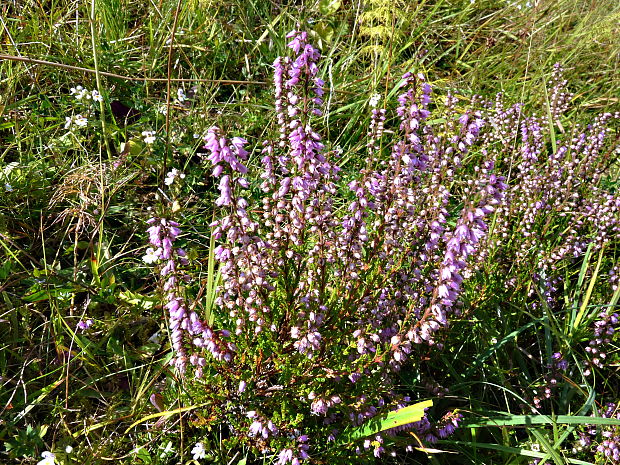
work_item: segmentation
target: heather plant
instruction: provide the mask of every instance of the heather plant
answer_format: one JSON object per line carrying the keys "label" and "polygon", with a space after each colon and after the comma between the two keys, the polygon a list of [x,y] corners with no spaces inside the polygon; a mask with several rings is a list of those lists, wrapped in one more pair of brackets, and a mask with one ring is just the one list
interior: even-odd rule
{"label": "heather plant", "polygon": [[[312,124],[322,113],[324,82],[318,76],[319,51],[310,44],[306,32],[294,31],[288,35],[293,55],[278,58],[274,63],[275,106],[278,128],[275,138],[262,143],[260,164],[255,174],[247,165],[247,141],[240,137],[227,138],[219,127],[210,127],[204,141],[212,176],[219,180],[218,217],[213,223],[214,255],[220,266],[222,284],[217,288],[213,323],[201,319],[177,287],[190,276],[178,274],[180,265],[188,264],[185,251],[173,247],[181,225],[167,218],[149,219],[150,253],[160,265],[171,333],[174,366],[200,390],[201,382],[214,387],[208,398],[237,442],[260,454],[276,457],[279,464],[298,463],[330,452],[330,457],[379,457],[386,452],[397,453],[388,437],[410,428],[430,444],[453,433],[461,415],[452,412],[434,425],[427,418],[417,419],[357,444],[350,432],[413,401],[398,385],[400,369],[419,370],[423,356],[443,350],[450,339],[439,331],[448,328],[451,317],[468,318],[472,309],[463,314],[461,294],[465,280],[480,270],[486,260],[513,253],[515,264],[532,259],[543,277],[550,276],[567,256],[580,257],[588,246],[604,247],[617,231],[617,199],[595,188],[586,196],[583,180],[597,182],[614,147],[606,150],[607,123],[618,115],[603,114],[582,133],[577,126],[569,146],[553,140],[553,155],[545,159],[545,136],[557,124],[570,99],[559,66],[554,67],[548,117],[523,116],[521,104],[506,108],[500,95],[494,102],[472,101],[469,107],[459,108],[452,94],[434,105],[443,118],[443,124],[430,124],[431,89],[422,74],[404,74],[395,115],[399,135],[385,137],[386,109],[372,109],[364,168],[349,184],[348,203],[335,203],[341,172]],[[557,353],[533,406],[540,408],[567,362]],[[556,211],[552,219],[568,217],[566,234],[554,234],[554,242],[545,241],[543,212]],[[546,306],[554,304],[552,284],[547,277]],[[511,181],[500,175],[503,166],[517,171]],[[260,193],[251,195],[252,179],[260,179]],[[531,243],[534,232],[543,230],[539,243]],[[494,236],[487,235],[492,222]]]}
{"label": "heather plant", "polygon": [[[497,167],[508,176],[505,197],[496,210],[492,229],[477,257],[484,271],[477,287],[484,294],[474,298],[483,314],[485,307],[499,315],[515,315],[505,327],[508,335],[483,354],[466,373],[471,374],[479,360],[507,345],[510,337],[518,338],[518,350],[538,360],[538,367],[509,351],[524,372],[524,378],[511,376],[498,378],[507,388],[514,400],[506,401],[502,415],[483,424],[521,425],[524,420],[515,418],[511,412],[515,408],[542,420],[548,415],[577,415],[586,426],[589,420],[586,414],[596,418],[596,425],[610,425],[600,418],[605,417],[595,405],[605,402],[610,392],[615,392],[616,382],[600,372],[593,378],[593,368],[603,369],[615,332],[616,315],[612,312],[619,296],[613,285],[615,264],[613,260],[602,260],[606,251],[617,247],[619,216],[619,198],[608,182],[613,178],[618,152],[617,124],[620,114],[608,112],[599,115],[588,125],[571,124],[565,115],[572,97],[562,76],[562,68],[557,64],[552,71],[543,115],[529,114],[521,104],[506,105],[501,94],[494,101],[482,102],[481,115],[491,129],[483,134],[482,152],[491,155]],[[545,448],[542,455],[534,455],[537,463],[551,458],[558,464],[558,452],[571,456],[576,453],[568,441],[574,428],[567,426],[559,438],[544,430],[532,431],[533,442]],[[598,442],[591,448],[578,447],[579,458],[595,461],[612,460],[613,452]],[[495,307],[500,301],[515,305],[515,313]],[[589,427],[591,431],[605,430],[608,437],[613,426]],[[604,269],[612,276],[608,284],[599,278]],[[538,317],[541,329],[531,332],[528,328],[535,324]],[[524,310],[530,319],[524,323],[520,315]],[[599,257],[595,264],[590,263],[591,257]]]}
{"label": "heather plant", "polygon": [[[180,265],[187,263],[185,251],[173,248],[180,224],[165,218],[149,219],[150,254],[160,265],[174,353],[173,362],[179,372],[218,387],[210,398],[239,442],[277,456],[279,463],[298,462],[323,453],[326,443],[345,444],[348,431],[412,401],[406,393],[399,392],[398,374],[404,363],[414,364],[430,347],[443,345],[434,334],[449,325],[449,315],[459,315],[458,302],[468,258],[474,255],[488,228],[486,220],[502,199],[506,184],[493,171],[493,162],[485,159],[469,176],[458,211],[448,211],[451,184],[464,156],[479,135],[483,122],[476,110],[448,123],[440,135],[425,122],[430,116],[431,89],[422,75],[405,74],[396,112],[401,136],[392,140],[382,137],[386,110],[373,110],[365,171],[348,185],[353,199],[345,206],[335,204],[340,169],[333,163],[312,123],[321,113],[324,82],[317,76],[319,55],[304,32],[294,31],[288,35],[293,56],[281,57],[274,61],[278,130],[276,139],[263,142],[260,172],[260,200],[255,207],[245,192],[250,187],[246,141],[238,136],[228,140],[217,126],[209,129],[205,139],[212,176],[219,179],[219,196],[215,203],[222,215],[212,224],[222,283],[217,290],[215,320],[211,326],[192,311],[176,287],[189,276],[179,276]],[[454,413],[437,426],[411,421],[409,425],[431,442],[452,432],[460,416]],[[381,434],[373,440],[350,446],[358,456],[378,457],[390,449]],[[451,101],[447,118],[457,116]]]}

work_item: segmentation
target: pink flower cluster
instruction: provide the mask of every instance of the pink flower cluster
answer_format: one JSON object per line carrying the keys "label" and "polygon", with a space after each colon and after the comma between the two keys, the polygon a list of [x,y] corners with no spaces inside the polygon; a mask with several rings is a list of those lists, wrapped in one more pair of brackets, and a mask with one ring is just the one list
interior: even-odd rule
{"label": "pink flower cluster", "polygon": [[[165,303],[164,308],[168,311],[172,345],[174,352],[174,357],[171,362],[182,374],[186,371],[188,360],[196,369],[196,376],[200,377],[206,364],[201,349],[205,349],[211,353],[216,360],[231,361],[234,349],[233,345],[223,340],[229,335],[227,331],[216,332],[203,322],[195,311],[189,308],[182,294],[181,283],[189,281],[190,277],[181,268],[189,263],[184,249],[174,247],[174,243],[181,233],[178,222],[162,218],[151,218],[147,222],[150,226],[147,231],[149,235],[149,244],[156,248],[151,250],[151,256],[155,258],[155,262],[160,262],[159,273],[161,277]],[[186,346],[192,347],[192,352],[189,356]]]}

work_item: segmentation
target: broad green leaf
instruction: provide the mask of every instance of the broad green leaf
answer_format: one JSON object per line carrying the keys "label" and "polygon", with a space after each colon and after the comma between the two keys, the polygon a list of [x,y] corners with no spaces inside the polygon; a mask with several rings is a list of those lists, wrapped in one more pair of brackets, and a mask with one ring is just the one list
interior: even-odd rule
{"label": "broad green leaf", "polygon": [[376,418],[368,421],[364,424],[352,430],[346,437],[346,442],[351,442],[361,438],[369,436],[377,433],[383,431],[410,423],[416,422],[422,419],[425,414],[425,409],[430,407],[434,404],[432,400],[427,400],[390,412],[384,418]]}
{"label": "broad green leaf", "polygon": [[340,8],[341,4],[341,0],[319,0],[319,11],[324,15],[331,15],[335,13]]}
{"label": "broad green leaf", "polygon": [[0,280],[4,280],[5,279],[10,275],[12,267],[12,262],[9,260],[5,260],[0,267]]}
{"label": "broad green leaf", "polygon": [[134,156],[140,155],[144,148],[142,143],[137,139],[131,139],[124,143],[120,143],[120,150],[123,155],[128,154]]}
{"label": "broad green leaf", "polygon": [[140,459],[143,463],[150,464],[152,463],[152,459],[148,451],[143,447],[140,447],[135,450],[135,455],[137,459]]}
{"label": "broad green leaf", "polygon": [[330,25],[320,22],[314,26],[314,30],[325,43],[329,43],[332,41],[334,34],[334,29]]}

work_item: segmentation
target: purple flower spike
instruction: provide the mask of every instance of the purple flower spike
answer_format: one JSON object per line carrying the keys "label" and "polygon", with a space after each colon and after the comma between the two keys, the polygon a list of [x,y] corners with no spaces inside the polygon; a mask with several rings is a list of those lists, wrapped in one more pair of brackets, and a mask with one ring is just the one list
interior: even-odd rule
{"label": "purple flower spike", "polygon": [[[168,312],[172,346],[176,356],[170,362],[183,374],[186,370],[188,360],[196,369],[196,375],[200,376],[206,363],[204,358],[195,352],[188,356],[186,347],[191,347],[193,351],[205,348],[218,360],[230,360],[232,356],[231,347],[220,339],[205,323],[201,321],[195,312],[188,310],[185,300],[179,293],[179,282],[185,282],[187,277],[180,269],[189,263],[185,250],[181,248],[175,248],[174,243],[181,233],[178,222],[165,219],[152,218],[146,222],[152,225],[148,229],[150,244],[159,248],[150,255],[166,260],[158,273],[163,277],[162,288],[165,294],[164,307]],[[201,335],[203,339],[190,337],[193,335]]]}

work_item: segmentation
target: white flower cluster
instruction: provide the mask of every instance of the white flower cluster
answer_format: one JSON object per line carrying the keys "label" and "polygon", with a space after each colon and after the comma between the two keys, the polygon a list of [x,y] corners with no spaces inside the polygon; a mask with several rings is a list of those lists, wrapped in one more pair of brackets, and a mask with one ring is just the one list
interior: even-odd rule
{"label": "white flower cluster", "polygon": [[144,138],[144,143],[149,144],[153,144],[155,141],[156,140],[155,131],[144,131],[143,130],[142,135]]}
{"label": "white flower cluster", "polygon": [[169,172],[168,172],[164,181],[164,183],[168,186],[172,185],[177,177],[181,179],[185,179],[185,174],[181,172],[174,168]]}
{"label": "white flower cluster", "polygon": [[89,90],[80,85],[70,88],[70,94],[75,96],[77,101],[87,105],[85,112],[78,114],[66,117],[65,129],[71,129],[75,127],[82,128],[87,126],[88,122],[88,118],[91,114],[91,110],[88,106],[90,102],[99,102],[103,101],[101,94],[96,90]]}
{"label": "white flower cluster", "polygon": [[70,89],[70,93],[75,96],[75,98],[79,101],[87,100],[91,100],[95,102],[101,102],[103,99],[100,93],[96,90],[89,91],[89,90],[84,88],[80,85],[77,86]]}
{"label": "white flower cluster", "polygon": [[191,454],[193,455],[193,459],[197,461],[206,457],[206,450],[203,443],[200,442],[195,444],[194,448],[192,449]]}
{"label": "white flower cluster", "polygon": [[73,115],[69,117],[66,117],[65,129],[69,129],[75,126],[80,127],[84,127],[88,124],[88,119],[84,116],[80,114],[76,114],[78,115]]}
{"label": "white flower cluster", "polygon": [[376,108],[381,98],[381,95],[378,93],[374,93],[369,100],[369,106],[373,108]]}

